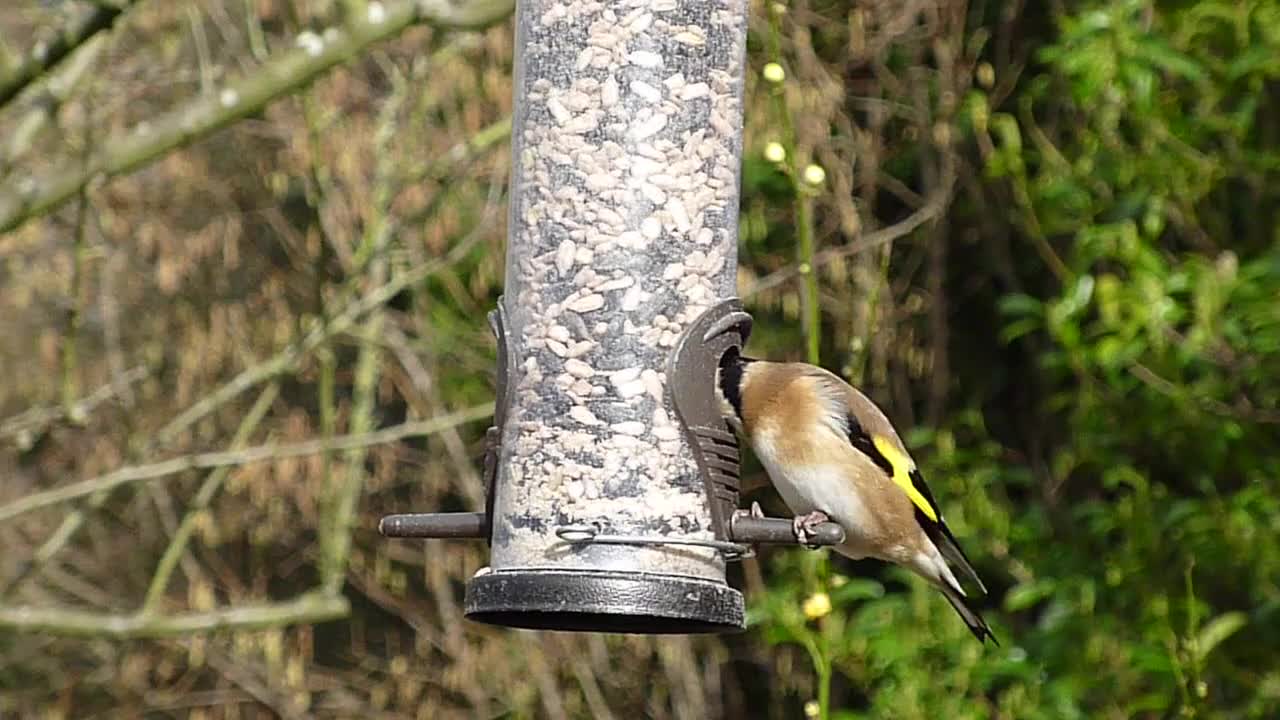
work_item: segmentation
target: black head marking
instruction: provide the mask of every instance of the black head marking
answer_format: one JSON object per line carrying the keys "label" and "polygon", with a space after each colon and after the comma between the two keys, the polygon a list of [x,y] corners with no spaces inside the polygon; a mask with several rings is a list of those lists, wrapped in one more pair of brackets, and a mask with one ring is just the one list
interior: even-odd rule
{"label": "black head marking", "polygon": [[744,369],[747,364],[755,359],[743,357],[737,347],[732,347],[723,354],[719,363],[719,389],[734,411],[739,421],[742,421],[742,398],[741,393]]}

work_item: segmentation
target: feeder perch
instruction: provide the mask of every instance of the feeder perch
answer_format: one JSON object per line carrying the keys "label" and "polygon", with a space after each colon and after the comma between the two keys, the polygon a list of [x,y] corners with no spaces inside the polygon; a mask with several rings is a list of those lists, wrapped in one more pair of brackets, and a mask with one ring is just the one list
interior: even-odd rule
{"label": "feeder perch", "polygon": [[[388,516],[380,528],[389,537],[486,538],[491,562],[468,582],[464,606],[468,619],[513,627],[636,633],[722,632],[744,628],[743,595],[726,583],[726,563],[746,556],[756,542],[797,543],[791,521],[739,510],[739,447],[721,414],[715,391],[716,368],[725,351],[745,345],[752,323],[736,299],[738,182],[741,153],[741,101],[746,23],[746,0],[595,0],[522,0],[517,5],[516,92],[505,295],[489,318],[498,346],[496,416],[487,436],[485,512]],[[841,527],[826,522],[809,537],[817,545],[843,542]]]}

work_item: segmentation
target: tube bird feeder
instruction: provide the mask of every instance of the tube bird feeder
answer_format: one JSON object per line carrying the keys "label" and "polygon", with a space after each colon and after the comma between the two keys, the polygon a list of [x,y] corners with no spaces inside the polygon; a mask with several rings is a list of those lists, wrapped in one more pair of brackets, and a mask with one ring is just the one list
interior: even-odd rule
{"label": "tube bird feeder", "polygon": [[[717,632],[744,627],[743,597],[726,582],[726,562],[741,558],[755,542],[796,542],[791,520],[738,511],[738,444],[722,417],[713,385],[720,356],[746,343],[751,321],[734,296],[747,0],[519,0],[517,12],[513,161],[505,294],[490,319],[498,341],[498,398],[486,456],[486,512],[389,516],[381,528],[392,537],[487,537],[492,558],[468,583],[464,608],[469,619],[515,627],[640,633]],[[838,544],[844,536],[838,525],[826,523],[814,535],[818,544]]]}

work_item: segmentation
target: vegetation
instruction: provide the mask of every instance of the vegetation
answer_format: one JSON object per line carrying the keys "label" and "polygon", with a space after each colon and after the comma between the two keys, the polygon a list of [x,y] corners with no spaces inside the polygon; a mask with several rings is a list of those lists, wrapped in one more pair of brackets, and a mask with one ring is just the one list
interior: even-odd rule
{"label": "vegetation", "polygon": [[[477,464],[492,396],[493,345],[482,317],[501,293],[512,49],[508,2],[20,2],[0,15],[0,475],[0,717],[387,717],[1272,718],[1280,708],[1280,234],[1280,4],[1274,0],[1004,2],[951,0],[753,3],[738,286],[756,318],[755,355],[817,360],[869,391],[904,428],[938,500],[991,590],[984,607],[1002,645],[978,646],[938,595],[897,570],[801,550],[768,550],[733,572],[751,602],[750,632],[732,637],[591,636],[503,631],[462,621],[461,583],[485,561],[482,544],[385,542],[375,532],[380,515],[410,509],[476,509],[483,503]],[[783,512],[755,466],[746,499]]]}

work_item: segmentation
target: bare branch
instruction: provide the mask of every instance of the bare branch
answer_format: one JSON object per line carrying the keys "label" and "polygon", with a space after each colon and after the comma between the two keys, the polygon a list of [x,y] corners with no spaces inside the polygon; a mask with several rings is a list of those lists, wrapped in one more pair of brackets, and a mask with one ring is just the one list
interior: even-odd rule
{"label": "bare branch", "polygon": [[[168,586],[168,582],[195,529],[197,519],[202,511],[210,504],[230,472],[232,466],[224,466],[213,471],[207,477],[189,506],[181,522],[158,563],[145,597],[142,613],[149,613],[157,607]],[[242,450],[278,395],[279,387],[278,382],[267,386],[242,421],[232,440],[232,450]]]}
{"label": "bare branch", "polygon": [[[375,286],[385,283],[389,269],[385,251],[389,244],[391,232],[390,203],[392,193],[390,173],[390,141],[394,134],[396,116],[407,95],[404,79],[397,74],[392,77],[394,89],[381,110],[376,142],[378,159],[371,211],[365,234],[356,257],[367,258],[367,282]],[[341,481],[326,488],[327,522],[319,528],[320,540],[325,555],[321,569],[323,586],[330,592],[340,592],[346,572],[359,498],[364,485],[366,451],[362,448],[347,451]],[[384,323],[384,310],[380,307],[371,312],[359,330],[360,346],[355,368],[349,431],[363,434],[375,425],[374,413],[377,387],[381,376],[379,339]]]}
{"label": "bare branch", "polygon": [[258,672],[251,670],[253,663],[247,662],[245,657],[233,657],[215,646],[206,648],[207,663],[225,678],[272,711],[283,720],[291,720],[314,717],[296,707],[296,697],[290,697],[279,689],[274,687],[264,672],[257,668]]}
{"label": "bare branch", "polygon": [[[469,234],[456,243],[445,257],[419,265],[402,273],[386,284],[351,304],[337,317],[327,323],[323,323],[267,361],[247,369],[189,408],[161,429],[150,448],[165,445],[184,430],[251,388],[291,369],[302,356],[320,346],[331,336],[348,328],[364,314],[388,301],[399,293],[465,256],[481,238],[493,214],[500,188],[496,183],[491,189],[490,200],[483,215]],[[40,569],[62,550],[83,525],[90,512],[99,509],[110,498],[110,489],[92,493],[83,506],[73,509],[54,532],[36,551],[32,557],[0,590],[0,599],[8,596],[26,578]]]}
{"label": "bare branch", "polygon": [[157,443],[165,445],[176,436],[226,403],[256,385],[291,369],[306,354],[318,347],[330,337],[348,330],[364,315],[386,303],[402,291],[452,264],[469,252],[481,236],[482,223],[443,257],[408,270],[348,306],[328,323],[320,323],[302,338],[268,360],[246,370],[194,404],[157,432]]}
{"label": "bare branch", "polygon": [[419,0],[383,4],[379,13],[349,18],[345,25],[318,34],[309,32],[299,36],[299,47],[269,59],[251,75],[227,85],[217,93],[199,96],[122,136],[106,140],[89,158],[69,161],[0,195],[0,233],[15,229],[34,216],[55,209],[95,178],[116,176],[142,167],[173,149],[196,142],[233,123],[260,111],[273,101],[305,85],[329,69],[356,56],[371,45],[395,36],[414,23],[431,23],[448,27],[481,27],[506,17],[513,8],[513,0],[472,0],[468,2]]}
{"label": "bare branch", "polygon": [[122,639],[186,635],[236,629],[252,630],[322,622],[345,617],[350,611],[346,597],[313,592],[302,595],[290,601],[234,607],[214,611],[171,615],[116,614],[43,607],[0,607],[0,627],[16,631],[78,637]]}
{"label": "bare branch", "polygon": [[[844,246],[832,248],[817,253],[813,256],[812,271],[839,258],[854,255],[892,242],[914,231],[918,228],[941,215],[950,202],[953,182],[948,181],[934,193],[926,204],[898,223],[864,235],[856,242]],[[746,297],[772,289],[787,282],[800,274],[800,265],[792,265],[772,273],[759,280],[741,294]]]}
{"label": "bare branch", "polygon": [[32,100],[29,110],[16,125],[8,138],[0,149],[0,175],[6,175],[12,171],[13,164],[27,153],[40,133],[56,116],[59,109],[72,95],[98,59],[107,43],[106,35],[99,35],[88,42],[69,60],[52,74]]}
{"label": "bare branch", "polygon": [[1133,363],[1128,370],[1143,383],[1160,393],[1177,400],[1196,404],[1217,415],[1238,420],[1263,424],[1280,424],[1280,410],[1256,407],[1243,398],[1234,406],[1223,401],[1196,393],[1192,390],[1168,380],[1141,363]]}
{"label": "bare branch", "polygon": [[53,37],[38,40],[18,65],[0,75],[0,108],[5,105],[46,72],[64,59],[76,49],[100,32],[110,29],[122,12],[137,0],[123,0],[118,5],[108,6],[100,5],[83,13]]}
{"label": "bare branch", "polygon": [[138,366],[128,370],[111,382],[100,387],[87,396],[67,406],[60,405],[56,406],[32,408],[4,420],[0,422],[0,438],[17,437],[38,432],[49,425],[67,419],[82,423],[100,405],[112,399],[122,389],[145,378],[148,374],[145,367]]}
{"label": "bare branch", "polygon": [[108,474],[87,479],[66,486],[29,495],[0,508],[0,522],[25,513],[106,491],[135,482],[154,479],[196,469],[208,469],[319,454],[328,451],[350,450],[395,442],[407,438],[431,435],[452,427],[484,419],[492,415],[493,403],[485,403],[432,419],[410,422],[367,433],[324,438],[286,445],[267,445],[250,447],[243,450],[214,452],[187,455],[156,463],[125,467]]}

